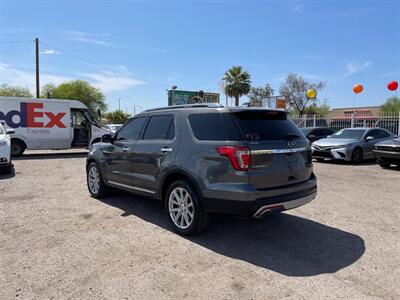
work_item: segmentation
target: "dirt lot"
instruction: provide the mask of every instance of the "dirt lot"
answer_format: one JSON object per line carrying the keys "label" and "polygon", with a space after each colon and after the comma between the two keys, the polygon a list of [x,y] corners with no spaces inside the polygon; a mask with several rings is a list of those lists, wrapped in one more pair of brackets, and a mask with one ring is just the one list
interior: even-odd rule
{"label": "dirt lot", "polygon": [[233,299],[315,299],[332,298],[375,299],[399,299],[400,295],[400,171],[384,170],[372,163],[355,166],[345,164],[315,163],[315,171],[319,180],[319,194],[316,200],[304,207],[259,221],[222,217],[215,218],[209,231],[196,237],[183,238],[170,231],[161,205],[157,201],[126,194],[110,197],[101,201],[89,197],[85,181],[85,153],[38,155],[32,153],[14,162],[16,176],[0,176],[0,299],[31,298],[156,299],[164,298]]}

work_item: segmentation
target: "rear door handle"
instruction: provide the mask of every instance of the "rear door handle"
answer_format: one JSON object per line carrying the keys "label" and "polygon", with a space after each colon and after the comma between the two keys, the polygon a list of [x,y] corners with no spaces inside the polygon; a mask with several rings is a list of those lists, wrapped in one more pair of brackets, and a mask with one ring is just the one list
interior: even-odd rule
{"label": "rear door handle", "polygon": [[172,152],[173,149],[169,147],[165,147],[160,149],[162,150],[160,151],[165,152]]}
{"label": "rear door handle", "polygon": [[123,150],[123,152],[129,151],[131,149],[129,147],[125,146],[124,146],[122,150]]}

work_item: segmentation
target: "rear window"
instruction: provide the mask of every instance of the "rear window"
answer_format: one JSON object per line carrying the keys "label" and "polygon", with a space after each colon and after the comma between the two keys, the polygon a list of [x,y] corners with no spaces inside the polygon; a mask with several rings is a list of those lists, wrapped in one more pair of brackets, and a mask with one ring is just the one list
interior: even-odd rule
{"label": "rear window", "polygon": [[302,136],[296,125],[288,119],[285,112],[265,111],[239,111],[241,112],[223,113],[206,113],[189,115],[189,122],[195,137],[199,140],[219,141],[230,140],[238,141],[239,140],[259,141],[270,140],[277,140]]}
{"label": "rear window", "polygon": [[245,139],[251,141],[280,140],[290,138],[301,137],[302,135],[297,127],[287,116],[285,112],[269,111],[242,111],[233,113],[232,115],[242,134]]}

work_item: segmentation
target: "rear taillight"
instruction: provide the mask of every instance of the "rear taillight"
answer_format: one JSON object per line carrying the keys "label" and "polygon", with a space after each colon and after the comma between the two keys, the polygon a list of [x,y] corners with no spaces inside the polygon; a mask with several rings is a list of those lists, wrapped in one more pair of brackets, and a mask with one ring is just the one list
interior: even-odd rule
{"label": "rear taillight", "polygon": [[243,171],[248,170],[249,167],[251,163],[251,155],[250,150],[248,147],[240,146],[217,146],[216,149],[219,154],[223,156],[226,156],[230,161],[234,169],[239,171]]}

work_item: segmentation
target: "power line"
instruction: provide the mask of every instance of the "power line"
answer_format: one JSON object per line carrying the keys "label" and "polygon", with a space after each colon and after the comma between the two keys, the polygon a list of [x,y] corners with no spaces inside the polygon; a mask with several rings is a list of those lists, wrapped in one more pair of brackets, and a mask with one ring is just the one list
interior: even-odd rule
{"label": "power line", "polygon": [[[61,49],[60,48],[45,42],[41,41],[39,42],[44,45],[45,45],[54,49],[60,52],[70,56],[85,63],[97,68],[108,69],[114,73],[116,73],[125,77],[128,75],[125,73],[117,71],[119,70],[114,70],[101,65],[82,57],[68,51]],[[164,87],[169,87],[170,85],[143,78],[133,75],[129,74],[129,76],[145,82],[150,83]]]}
{"label": "power line", "polygon": [[0,41],[0,44],[10,44],[25,43],[33,43],[34,41],[35,40],[31,40],[27,41]]}

